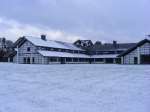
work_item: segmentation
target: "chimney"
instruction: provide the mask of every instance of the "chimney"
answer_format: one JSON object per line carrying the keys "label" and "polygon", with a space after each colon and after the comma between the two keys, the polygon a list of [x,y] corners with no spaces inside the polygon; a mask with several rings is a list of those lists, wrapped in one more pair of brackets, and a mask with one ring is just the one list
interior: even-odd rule
{"label": "chimney", "polygon": [[46,41],[46,35],[41,35],[41,39],[45,41]]}
{"label": "chimney", "polygon": [[116,49],[117,45],[117,41],[113,41],[113,45]]}

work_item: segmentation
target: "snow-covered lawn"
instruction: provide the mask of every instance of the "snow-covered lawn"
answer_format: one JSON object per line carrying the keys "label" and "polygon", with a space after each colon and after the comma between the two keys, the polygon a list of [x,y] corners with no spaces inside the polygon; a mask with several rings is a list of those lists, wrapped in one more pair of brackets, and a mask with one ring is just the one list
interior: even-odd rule
{"label": "snow-covered lawn", "polygon": [[140,65],[136,66],[132,65],[129,66],[125,65],[20,65],[14,64],[0,63],[0,112],[150,112],[150,65]]}

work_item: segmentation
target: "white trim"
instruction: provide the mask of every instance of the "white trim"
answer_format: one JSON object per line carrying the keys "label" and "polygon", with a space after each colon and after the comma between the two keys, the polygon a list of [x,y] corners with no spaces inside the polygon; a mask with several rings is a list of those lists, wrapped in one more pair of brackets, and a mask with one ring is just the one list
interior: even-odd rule
{"label": "white trim", "polygon": [[69,58],[67,57],[74,58],[90,58],[90,56],[83,54],[75,54],[63,52],[49,51],[43,51],[39,50],[38,52],[43,56],[48,57],[64,57]]}
{"label": "white trim", "polygon": [[140,59],[141,61],[140,56],[140,47],[138,47],[137,49],[137,53],[138,57],[137,55],[138,60],[138,64],[140,64]]}
{"label": "white trim", "polygon": [[90,57],[92,58],[117,58],[118,54],[110,54],[106,55],[94,55]]}
{"label": "white trim", "polygon": [[124,57],[122,55],[121,60],[121,64],[124,64]]}

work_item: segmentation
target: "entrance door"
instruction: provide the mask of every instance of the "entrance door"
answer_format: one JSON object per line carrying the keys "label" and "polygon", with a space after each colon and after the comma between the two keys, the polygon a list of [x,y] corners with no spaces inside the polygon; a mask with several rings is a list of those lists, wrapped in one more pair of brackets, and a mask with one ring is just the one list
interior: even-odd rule
{"label": "entrance door", "polygon": [[134,64],[137,64],[138,62],[138,58],[136,57],[134,57]]}
{"label": "entrance door", "polygon": [[150,64],[150,55],[141,55],[141,64]]}
{"label": "entrance door", "polygon": [[27,63],[27,59],[25,57],[23,60],[24,65],[25,64]]}
{"label": "entrance door", "polygon": [[30,64],[30,58],[27,58],[27,64]]}

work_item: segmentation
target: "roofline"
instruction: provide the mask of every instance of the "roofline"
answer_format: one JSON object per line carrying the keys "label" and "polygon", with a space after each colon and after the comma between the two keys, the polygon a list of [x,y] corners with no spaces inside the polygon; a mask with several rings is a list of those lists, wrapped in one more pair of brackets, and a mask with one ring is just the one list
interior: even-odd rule
{"label": "roofline", "polygon": [[[46,47],[46,46],[39,46],[34,44],[34,43],[32,43],[30,40],[28,40],[28,38],[26,38],[26,36],[20,37],[14,44],[14,48],[18,46],[20,47],[21,45],[24,44],[26,41],[28,41],[33,44],[33,45],[37,47]],[[86,51],[80,48],[80,50],[66,49],[65,50],[73,50],[73,51]],[[48,48],[55,48],[55,47],[48,47]],[[57,49],[64,49],[64,48],[57,48]],[[17,41],[19,45],[17,45]],[[74,46],[78,48],[77,46]],[[19,39],[21,40],[19,41]],[[22,42],[20,43],[20,42]],[[70,44],[72,44],[70,43]],[[18,41],[19,41],[19,42]],[[57,41],[56,42],[57,42]],[[61,41],[60,41],[61,42]]]}
{"label": "roofline", "polygon": [[130,48],[118,56],[119,57],[120,57],[124,56],[128,54],[134,50],[138,47],[143,45],[144,44],[148,42],[149,44],[150,42],[150,40],[149,39],[145,39],[139,42],[134,46]]}
{"label": "roofline", "polygon": [[[14,44],[14,46],[12,47],[16,48],[17,46],[20,47],[26,40],[25,36],[21,37],[18,39],[17,40]],[[18,45],[18,44],[19,44],[20,45]]]}

